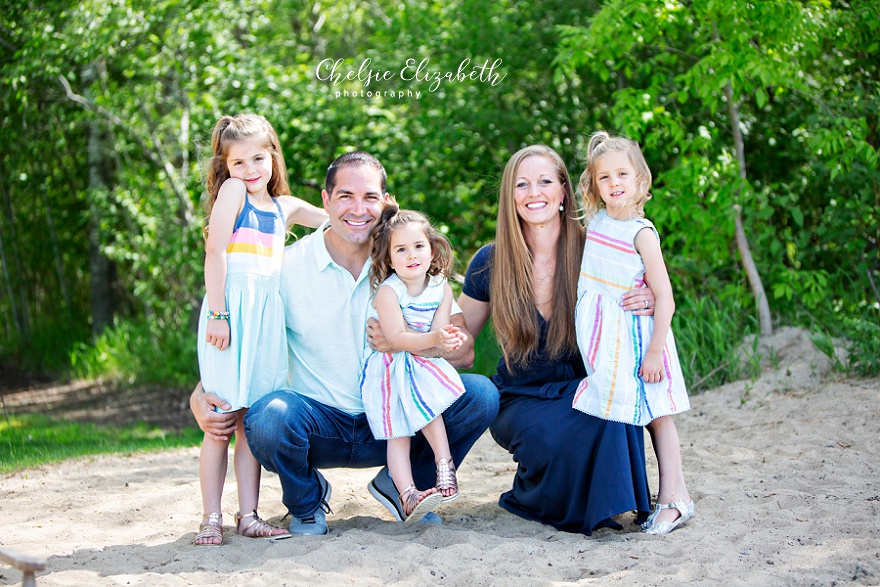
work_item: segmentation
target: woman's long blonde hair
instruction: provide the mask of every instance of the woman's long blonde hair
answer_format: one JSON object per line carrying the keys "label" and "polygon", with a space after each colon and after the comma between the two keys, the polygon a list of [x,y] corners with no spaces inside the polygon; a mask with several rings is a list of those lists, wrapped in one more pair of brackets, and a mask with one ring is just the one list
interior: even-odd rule
{"label": "woman's long blonde hair", "polygon": [[528,248],[516,208],[515,197],[517,170],[523,160],[534,156],[547,158],[555,163],[557,179],[562,185],[564,193],[561,228],[557,249],[555,276],[553,286],[553,314],[548,321],[546,349],[547,358],[553,360],[577,350],[574,320],[579,269],[585,241],[584,229],[578,218],[578,211],[568,171],[561,157],[551,148],[541,145],[533,145],[520,150],[511,157],[504,169],[500,191],[496,241],[493,257],[490,292],[492,320],[508,369],[515,370],[517,366],[526,363],[537,349],[540,337],[540,329],[532,284],[533,258]]}

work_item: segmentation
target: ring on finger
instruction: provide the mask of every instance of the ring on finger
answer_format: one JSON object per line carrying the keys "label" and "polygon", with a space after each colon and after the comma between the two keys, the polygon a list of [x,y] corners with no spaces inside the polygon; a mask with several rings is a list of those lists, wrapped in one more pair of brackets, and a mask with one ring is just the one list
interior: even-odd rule
{"label": "ring on finger", "polygon": [[645,309],[649,309],[650,307],[649,302],[646,300],[644,301],[645,305]]}

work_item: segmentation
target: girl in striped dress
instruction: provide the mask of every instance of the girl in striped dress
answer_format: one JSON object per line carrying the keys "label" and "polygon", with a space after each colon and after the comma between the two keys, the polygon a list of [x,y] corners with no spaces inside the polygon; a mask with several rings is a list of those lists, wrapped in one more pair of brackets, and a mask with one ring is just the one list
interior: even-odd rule
{"label": "girl in striped dress", "polygon": [[[264,394],[287,387],[287,356],[283,308],[279,292],[280,272],[287,227],[294,223],[315,227],[328,217],[324,211],[289,195],[287,173],[276,132],[264,117],[247,114],[219,119],[212,133],[212,156],[208,163],[206,187],[208,198],[205,206],[210,216],[206,237],[205,280],[206,289],[199,320],[198,351],[202,387],[224,399],[238,415],[234,460],[240,510],[236,517],[236,532],[249,537],[268,537],[288,534],[287,530],[265,522],[257,516],[260,466],[249,450],[241,419],[249,406]],[[229,441],[205,436],[201,449],[199,467],[204,514],[195,545],[218,545],[222,543],[221,497],[226,474]]]}
{"label": "girl in striped dress", "polygon": [[[387,439],[387,462],[407,522],[416,521],[442,503],[458,497],[457,481],[442,414],[465,390],[456,370],[445,359],[420,356],[418,352],[436,348],[452,351],[458,349],[466,336],[449,322],[454,296],[446,278],[452,267],[451,247],[446,239],[418,212],[402,210],[393,201],[386,206],[373,233],[371,283],[376,292],[372,306],[387,340],[397,352],[381,353],[366,347],[360,378],[360,388],[368,421],[375,439]],[[437,466],[436,487],[419,492],[414,483],[410,458],[410,440],[420,429],[432,448]]]}
{"label": "girl in striped dress", "polygon": [[[674,299],[657,232],[652,223],[644,218],[643,205],[650,197],[651,173],[637,143],[622,137],[611,137],[605,132],[596,132],[588,144],[587,165],[579,184],[589,222],[578,285],[578,299],[575,318],[577,338],[588,375],[579,386],[573,401],[573,408],[601,418],[648,428],[658,461],[660,480],[657,504],[642,528],[652,534],[664,534],[693,517],[695,511],[683,478],[678,432],[670,415],[689,410],[689,401],[670,325],[674,309]],[[647,279],[657,300],[653,316],[639,316],[623,310],[619,302],[621,293],[644,286]]]}

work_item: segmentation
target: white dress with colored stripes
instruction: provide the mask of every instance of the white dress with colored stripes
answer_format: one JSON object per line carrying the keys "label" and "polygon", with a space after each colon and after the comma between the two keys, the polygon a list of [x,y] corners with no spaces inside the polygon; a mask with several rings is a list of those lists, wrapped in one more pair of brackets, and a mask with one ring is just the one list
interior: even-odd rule
{"label": "white dress with colored stripes", "polygon": [[643,218],[621,221],[610,218],[602,209],[589,223],[578,285],[578,299],[575,316],[577,338],[588,376],[581,382],[573,401],[573,408],[604,419],[641,426],[659,417],[687,411],[690,406],[672,331],[668,333],[663,351],[664,379],[657,383],[646,383],[637,374],[650,342],[654,323],[652,316],[639,316],[625,310],[618,304],[622,293],[645,286],[645,266],[634,245],[636,234],[647,227],[657,235],[653,223]]}
{"label": "white dress with colored stripes", "polygon": [[[424,358],[405,351],[393,353],[379,353],[367,347],[360,375],[360,387],[367,419],[376,440],[412,436],[446,410],[465,390],[458,372],[443,358]],[[409,328],[421,332],[429,332],[434,315],[443,298],[446,280],[441,276],[432,277],[424,291],[417,297],[408,296],[406,285],[395,273],[381,284],[392,288],[397,295],[404,319]],[[371,305],[372,316],[377,318],[375,310]]]}
{"label": "white dress with colored stripes", "polygon": [[276,210],[266,211],[254,207],[246,195],[242,210],[236,220],[232,237],[227,249],[226,308],[230,314],[230,346],[222,351],[205,342],[208,305],[207,294],[203,300],[199,322],[198,351],[201,380],[206,391],[215,393],[231,404],[233,410],[251,406],[258,399],[272,391],[287,388],[288,368],[283,304],[279,292],[281,267],[286,231],[286,225],[281,208],[275,199]]}

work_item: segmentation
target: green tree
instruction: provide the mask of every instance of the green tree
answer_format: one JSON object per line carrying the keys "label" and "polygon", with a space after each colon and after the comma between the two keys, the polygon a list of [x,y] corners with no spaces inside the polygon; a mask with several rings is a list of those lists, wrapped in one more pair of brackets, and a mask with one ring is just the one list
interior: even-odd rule
{"label": "green tree", "polygon": [[[825,203],[804,221],[812,238],[801,245],[800,250],[817,250],[823,253],[814,259],[825,272],[842,271],[846,289],[867,293],[857,298],[851,310],[859,317],[877,323],[880,315],[880,181],[880,4],[865,0],[834,2],[827,23],[827,33],[821,40],[821,52],[813,67],[826,74],[813,90],[817,107],[803,125],[805,139],[811,150],[815,189]],[[835,295],[841,303],[847,296]]]}
{"label": "green tree", "polygon": [[[875,321],[880,312],[878,239],[878,8],[875,2],[744,2],[570,2],[531,3],[429,0],[316,3],[304,0],[163,0],[148,4],[127,0],[50,1],[12,0],[0,16],[0,274],[1,354],[30,358],[35,366],[60,363],[75,345],[75,358],[116,355],[113,369],[167,367],[194,374],[194,323],[202,291],[203,162],[214,123],[220,115],[249,111],[265,115],[280,132],[294,193],[317,204],[327,163],[340,153],[357,147],[377,154],[390,172],[389,190],[406,206],[422,209],[446,232],[463,261],[494,236],[498,182],[509,154],[528,144],[545,142],[560,152],[577,178],[586,135],[598,127],[619,130],[641,141],[656,178],[650,216],[661,228],[672,277],[684,301],[707,297],[720,308],[748,308],[752,299],[769,301],[778,320],[820,321],[844,313]],[[401,80],[399,72],[410,59],[440,74],[499,60],[497,82],[444,80],[431,90],[428,80]],[[367,60],[375,71],[393,71],[392,80],[331,82],[315,75],[325,58],[354,70]],[[422,91],[420,96],[338,97],[338,90]],[[745,277],[746,254],[753,254],[758,270]],[[147,349],[158,349],[178,362],[147,357]],[[113,327],[92,339],[110,317]]]}
{"label": "green tree", "polygon": [[[755,262],[743,222],[743,207],[754,207],[755,187],[749,175],[748,154],[744,134],[766,114],[771,98],[808,89],[803,76],[804,67],[813,57],[821,29],[822,6],[790,0],[754,3],[743,0],[679,2],[654,1],[633,3],[616,0],[606,3],[586,27],[562,27],[563,38],[557,63],[568,75],[577,75],[577,68],[584,68],[583,76],[594,76],[615,88],[611,106],[613,126],[641,141],[649,149],[661,149],[669,153],[657,192],[680,210],[681,222],[701,222],[709,229],[719,207],[732,222],[731,231],[753,293],[763,335],[772,333],[772,320],[763,282]],[[693,192],[695,185],[699,191],[696,203],[682,195]]]}

